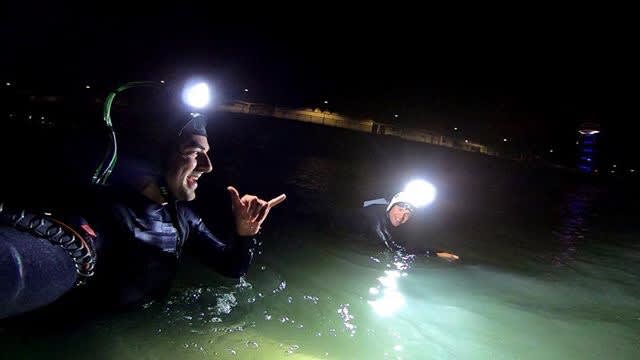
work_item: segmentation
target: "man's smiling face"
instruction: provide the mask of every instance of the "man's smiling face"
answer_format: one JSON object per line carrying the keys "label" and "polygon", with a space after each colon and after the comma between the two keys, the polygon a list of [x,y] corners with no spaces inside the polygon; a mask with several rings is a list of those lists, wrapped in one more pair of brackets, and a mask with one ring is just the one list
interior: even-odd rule
{"label": "man's smiling face", "polygon": [[201,175],[212,171],[212,165],[208,153],[210,148],[206,136],[192,134],[190,135],[185,135],[175,152],[171,154],[167,167],[165,177],[169,190],[176,200],[183,201],[190,201],[196,198],[195,190],[198,184],[197,182]]}

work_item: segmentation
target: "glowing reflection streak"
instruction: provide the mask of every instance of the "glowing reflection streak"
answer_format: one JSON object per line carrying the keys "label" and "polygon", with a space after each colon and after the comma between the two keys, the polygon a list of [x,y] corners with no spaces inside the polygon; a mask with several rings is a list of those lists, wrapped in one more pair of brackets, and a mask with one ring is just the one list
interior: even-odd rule
{"label": "glowing reflection streak", "polygon": [[[382,297],[376,300],[369,300],[368,302],[376,313],[381,316],[389,316],[394,314],[404,306],[406,302],[404,296],[398,291],[397,280],[402,274],[396,270],[386,270],[385,272],[386,276],[380,277],[378,279],[382,287]],[[374,291],[375,287],[368,290],[372,294],[379,292]]]}

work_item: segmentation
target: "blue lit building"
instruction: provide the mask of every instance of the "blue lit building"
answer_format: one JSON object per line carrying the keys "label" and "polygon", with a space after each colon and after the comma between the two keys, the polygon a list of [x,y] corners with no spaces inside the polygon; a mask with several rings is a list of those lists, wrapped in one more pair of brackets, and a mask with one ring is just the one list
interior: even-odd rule
{"label": "blue lit building", "polygon": [[599,173],[599,152],[598,139],[600,132],[600,125],[593,123],[582,123],[578,129],[577,152],[577,166],[580,171],[586,173]]}

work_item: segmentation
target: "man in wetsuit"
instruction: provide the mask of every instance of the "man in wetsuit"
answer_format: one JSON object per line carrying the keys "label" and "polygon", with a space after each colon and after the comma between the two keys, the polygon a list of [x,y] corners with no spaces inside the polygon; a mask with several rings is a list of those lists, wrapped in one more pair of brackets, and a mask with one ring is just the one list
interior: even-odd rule
{"label": "man in wetsuit", "polygon": [[[383,198],[373,200],[365,201],[361,210],[361,219],[360,226],[362,231],[366,233],[367,238],[374,239],[386,245],[389,249],[394,251],[403,250],[402,241],[399,241],[397,229],[411,219],[418,205],[407,192],[403,191],[394,195],[390,202]],[[440,250],[428,248],[422,248],[421,253],[428,256],[436,256],[451,261],[460,259],[457,255]]]}
{"label": "man in wetsuit", "polygon": [[272,208],[286,199],[284,194],[267,202],[253,195],[240,196],[234,187],[228,187],[235,231],[224,239],[215,236],[185,203],[195,199],[199,178],[212,171],[204,117],[197,113],[169,118],[166,124],[149,124],[155,136],[137,139],[141,148],[148,148],[143,164],[124,174],[117,186],[98,186],[62,205],[38,209],[26,209],[7,202],[0,205],[0,319],[34,310],[57,300],[79,286],[88,288],[76,292],[108,304],[134,304],[166,294],[186,243],[192,246],[204,261],[223,275],[239,277],[246,273],[252,261],[256,246],[255,236]]}

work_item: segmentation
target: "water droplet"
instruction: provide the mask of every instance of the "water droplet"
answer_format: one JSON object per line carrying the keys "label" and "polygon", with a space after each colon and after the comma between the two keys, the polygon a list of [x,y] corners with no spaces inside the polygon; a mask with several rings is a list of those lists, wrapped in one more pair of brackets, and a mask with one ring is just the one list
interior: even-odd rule
{"label": "water droplet", "polygon": [[299,348],[299,346],[297,345],[290,345],[287,349],[287,351],[285,351],[289,354],[292,354],[298,350]]}
{"label": "water droplet", "polygon": [[257,349],[259,346],[257,342],[253,341],[247,341],[246,345],[248,348]]}
{"label": "water droplet", "polygon": [[304,295],[306,296],[303,296],[303,299],[307,300],[315,304],[318,304],[319,298],[317,297],[312,296],[308,295]]}
{"label": "water droplet", "polygon": [[143,308],[146,309],[148,309],[154,302],[155,301],[150,301],[150,302],[143,304]]}
{"label": "water droplet", "polygon": [[217,303],[215,309],[216,314],[229,314],[232,310],[237,304],[237,301],[232,292],[227,294],[223,294],[217,298]]}
{"label": "water droplet", "polygon": [[283,291],[286,287],[286,281],[282,281],[278,286],[277,288],[273,290],[274,295],[275,293]]}

